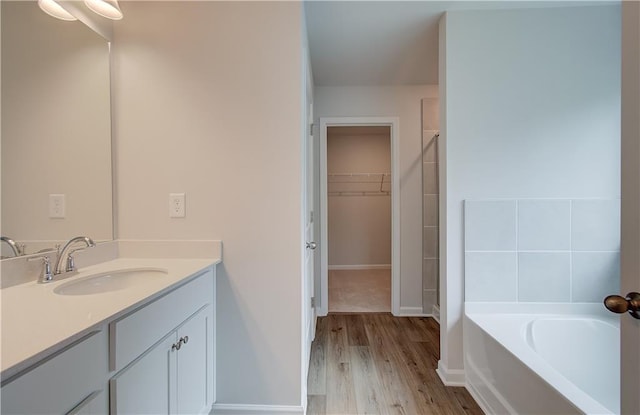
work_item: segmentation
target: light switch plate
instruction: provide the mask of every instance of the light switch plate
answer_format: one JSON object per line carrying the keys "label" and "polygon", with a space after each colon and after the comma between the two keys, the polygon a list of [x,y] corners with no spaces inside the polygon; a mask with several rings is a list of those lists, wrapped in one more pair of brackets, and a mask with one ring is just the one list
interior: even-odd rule
{"label": "light switch plate", "polygon": [[186,215],[185,197],[185,193],[170,193],[169,198],[169,216],[172,218],[184,218]]}

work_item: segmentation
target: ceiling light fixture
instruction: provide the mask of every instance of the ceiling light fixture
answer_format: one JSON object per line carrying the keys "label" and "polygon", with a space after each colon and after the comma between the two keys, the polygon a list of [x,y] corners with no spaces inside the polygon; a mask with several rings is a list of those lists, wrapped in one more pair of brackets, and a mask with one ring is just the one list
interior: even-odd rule
{"label": "ceiling light fixture", "polygon": [[43,11],[51,16],[61,20],[68,21],[74,21],[78,19],[66,10],[59,4],[54,0],[38,0],[38,5]]}
{"label": "ceiling light fixture", "polygon": [[101,16],[114,20],[119,20],[123,18],[123,14],[119,7],[117,0],[84,0],[85,5],[91,10]]}

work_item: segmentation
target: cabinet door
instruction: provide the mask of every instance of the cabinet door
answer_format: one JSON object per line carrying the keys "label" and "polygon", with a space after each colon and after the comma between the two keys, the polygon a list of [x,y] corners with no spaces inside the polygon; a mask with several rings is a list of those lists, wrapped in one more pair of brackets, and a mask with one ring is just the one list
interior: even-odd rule
{"label": "cabinet door", "polygon": [[79,404],[65,415],[84,415],[101,414],[105,414],[108,406],[104,391],[100,390],[92,393]]}
{"label": "cabinet door", "polygon": [[[98,392],[102,391],[105,387],[105,376],[107,372],[108,342],[106,331],[102,330],[89,336],[65,350],[49,358],[45,359],[22,375],[8,382],[2,386],[0,399],[1,403],[2,414],[65,414],[77,407]],[[107,399],[96,399],[87,410],[102,413],[106,412]]]}
{"label": "cabinet door", "polygon": [[213,342],[212,329],[212,306],[207,306],[192,317],[178,329],[178,340],[183,339],[180,350],[175,355],[177,359],[177,414],[208,414],[211,403],[208,399],[211,395],[207,392],[213,388],[212,381],[212,373],[213,369],[212,360]]}
{"label": "cabinet door", "polygon": [[152,414],[156,415],[174,413],[171,406],[175,399],[172,395],[175,390],[175,380],[176,376],[175,357],[176,351],[172,351],[172,346],[176,341],[175,331],[173,332],[110,380],[111,414]]}

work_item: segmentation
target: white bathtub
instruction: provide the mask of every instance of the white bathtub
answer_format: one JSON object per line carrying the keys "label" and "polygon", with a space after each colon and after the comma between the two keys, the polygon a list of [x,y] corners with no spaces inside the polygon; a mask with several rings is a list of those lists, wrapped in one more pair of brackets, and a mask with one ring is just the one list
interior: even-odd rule
{"label": "white bathtub", "polygon": [[599,304],[502,304],[466,303],[464,327],[466,385],[486,412],[493,414],[619,414],[619,326],[617,316],[609,314]]}

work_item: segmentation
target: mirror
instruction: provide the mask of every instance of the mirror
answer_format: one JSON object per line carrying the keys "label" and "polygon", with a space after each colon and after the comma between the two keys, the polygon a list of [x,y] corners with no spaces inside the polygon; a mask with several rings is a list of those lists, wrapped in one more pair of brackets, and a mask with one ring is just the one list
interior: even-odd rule
{"label": "mirror", "polygon": [[[80,21],[62,21],[45,14],[35,1],[3,1],[1,8],[1,234],[24,246],[24,253],[29,254],[49,249],[78,235],[88,235],[97,242],[113,239],[109,45],[107,41]],[[2,258],[14,256],[9,244],[2,242]]]}

